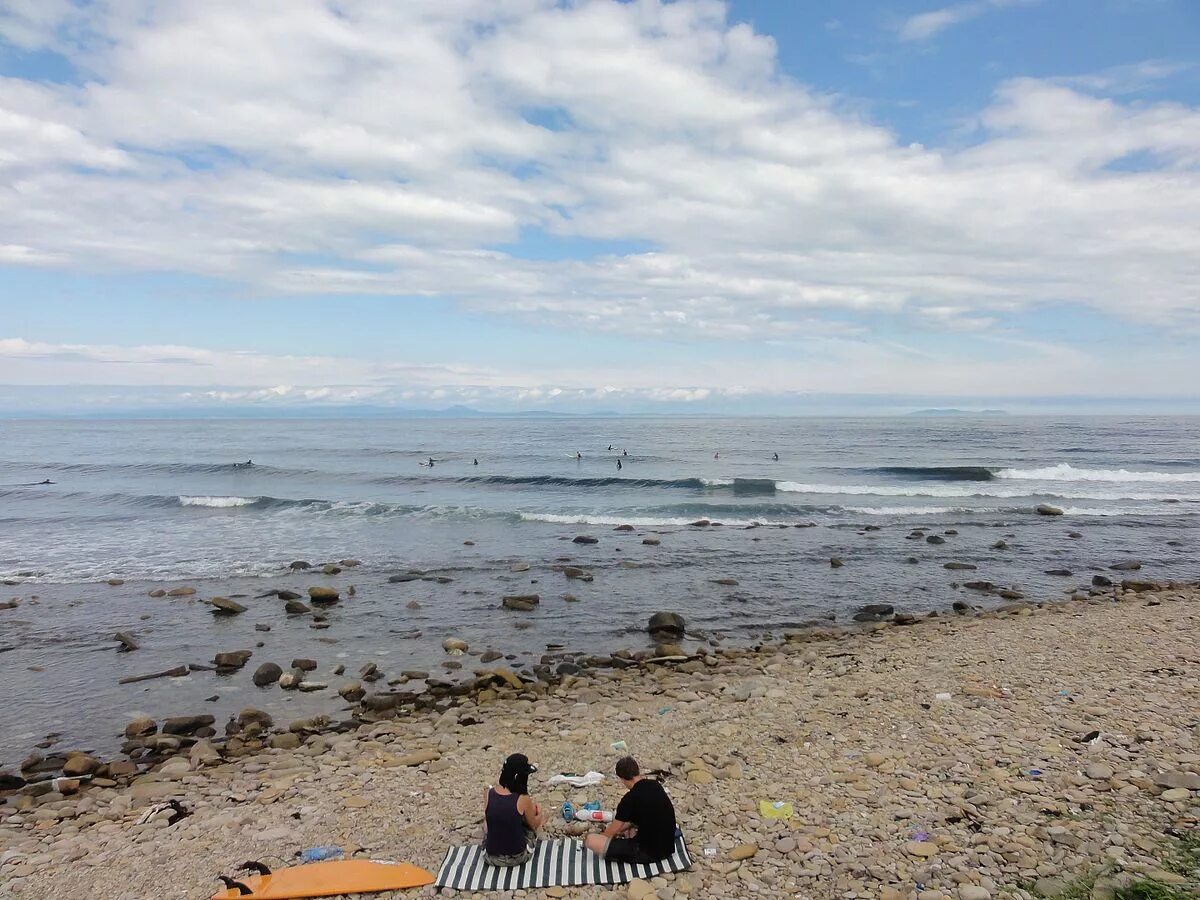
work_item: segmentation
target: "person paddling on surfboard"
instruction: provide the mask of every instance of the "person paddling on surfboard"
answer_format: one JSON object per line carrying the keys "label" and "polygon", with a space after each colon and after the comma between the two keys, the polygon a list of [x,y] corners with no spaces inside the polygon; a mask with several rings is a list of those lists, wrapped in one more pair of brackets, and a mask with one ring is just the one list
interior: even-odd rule
{"label": "person paddling on surfboard", "polygon": [[483,844],[488,864],[496,866],[519,866],[528,861],[531,855],[531,846],[536,843],[536,832],[544,825],[545,817],[543,811],[528,795],[528,777],[538,770],[524,754],[511,754],[505,761],[499,779],[499,787],[489,788],[485,803],[486,834]]}

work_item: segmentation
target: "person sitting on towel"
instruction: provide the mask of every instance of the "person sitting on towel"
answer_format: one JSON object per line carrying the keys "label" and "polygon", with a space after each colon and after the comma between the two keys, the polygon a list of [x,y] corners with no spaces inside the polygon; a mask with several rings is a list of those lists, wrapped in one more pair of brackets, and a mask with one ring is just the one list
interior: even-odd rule
{"label": "person sitting on towel", "polygon": [[487,862],[495,866],[518,866],[528,861],[531,855],[530,847],[536,842],[536,833],[544,823],[544,815],[539,805],[528,796],[528,776],[537,770],[524,754],[512,754],[505,760],[499,779],[499,787],[489,788],[485,805],[486,834],[484,844]]}
{"label": "person sitting on towel", "polygon": [[600,834],[589,835],[585,841],[587,848],[609,861],[617,861],[635,864],[648,864],[664,859],[674,852],[676,840],[676,818],[672,803],[660,781],[642,776],[638,763],[632,757],[626,756],[616,762],[616,774],[627,792],[618,805],[614,815],[614,821]]}

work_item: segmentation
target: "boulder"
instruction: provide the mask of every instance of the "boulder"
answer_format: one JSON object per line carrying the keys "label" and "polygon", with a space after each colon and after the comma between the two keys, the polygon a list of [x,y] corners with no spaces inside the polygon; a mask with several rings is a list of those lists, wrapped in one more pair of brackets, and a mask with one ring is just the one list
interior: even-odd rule
{"label": "boulder", "polygon": [[292,562],[289,566],[289,568],[294,571],[307,570],[312,568],[311,563],[301,560]]}
{"label": "boulder", "polygon": [[944,538],[938,535],[930,535],[925,538],[927,543],[934,545],[939,545],[947,543]]}
{"label": "boulder", "polygon": [[299,600],[302,595],[297,592],[285,589],[281,589],[276,592],[277,598],[284,601]]}
{"label": "boulder", "polygon": [[251,725],[257,725],[263,728],[270,728],[273,724],[273,719],[267,712],[250,707],[245,707],[239,714],[237,720],[238,724],[244,727]]}
{"label": "boulder", "polygon": [[155,589],[149,592],[148,596],[156,599],[165,597],[167,593],[164,589]]}
{"label": "boulder", "polygon": [[242,668],[252,655],[253,651],[249,650],[239,650],[219,653],[214,656],[214,662],[218,671],[225,670],[230,671]]}
{"label": "boulder", "polygon": [[588,535],[579,535],[573,538],[573,543],[580,544],[594,544],[598,543],[598,538]]}
{"label": "boulder", "polygon": [[308,594],[311,601],[315,603],[330,603],[337,602],[340,598],[340,591],[336,588],[325,586],[316,586],[308,588]]}
{"label": "boulder", "polygon": [[140,647],[133,636],[126,632],[118,632],[114,634],[114,639],[122,645],[118,648],[118,652],[131,652],[136,650]]}
{"label": "boulder", "polygon": [[891,617],[895,612],[894,607],[889,604],[868,604],[861,607],[853,616],[853,620],[859,622],[870,622],[881,621]]}
{"label": "boulder", "polygon": [[1039,515],[1044,516],[1060,516],[1064,514],[1062,509],[1048,504],[1040,504],[1035,508],[1035,512]]}
{"label": "boulder", "polygon": [[167,735],[191,735],[203,728],[211,727],[215,721],[214,715],[203,714],[188,716],[174,717],[166,719],[162,726],[162,734]]}
{"label": "boulder", "polygon": [[446,638],[442,643],[443,650],[449,653],[457,652],[464,653],[469,649],[469,645],[467,641],[457,638]]}
{"label": "boulder", "polygon": [[206,738],[195,743],[189,751],[189,761],[193,769],[199,769],[206,766],[219,764],[222,760],[220,753],[214,745]]}
{"label": "boulder", "polygon": [[142,715],[134,718],[125,727],[125,734],[126,738],[131,739],[141,738],[154,734],[157,730],[157,726],[154,720],[148,716]]}
{"label": "boulder", "polygon": [[267,662],[261,665],[257,668],[253,675],[253,683],[259,687],[264,687],[276,683],[282,674],[282,670],[280,666],[274,663]]}
{"label": "boulder", "polygon": [[953,571],[972,571],[977,569],[977,566],[973,564],[960,562],[948,562],[944,564],[943,568]]}
{"label": "boulder", "polygon": [[843,567],[844,563],[842,559],[838,557],[830,557],[829,563],[831,568],[839,568]]}
{"label": "boulder", "polygon": [[311,608],[298,600],[288,600],[285,605],[285,613],[292,615],[296,615],[305,614],[311,612]]}
{"label": "boulder", "polygon": [[7,771],[0,770],[0,792],[21,790],[27,783],[24,778]]}
{"label": "boulder", "polygon": [[214,608],[213,613],[217,615],[233,615],[242,613],[246,611],[246,607],[230,599],[222,597],[213,597],[210,602]]}
{"label": "boulder", "polygon": [[272,736],[269,743],[271,747],[276,749],[291,750],[298,749],[302,743],[300,735],[291,732]]}
{"label": "boulder", "polygon": [[69,756],[61,769],[64,776],[74,778],[93,774],[101,765],[99,761],[85,753],[76,753]]}
{"label": "boulder", "polygon": [[294,669],[299,669],[306,672],[317,670],[318,665],[316,661],[308,658],[297,658],[292,660],[291,667]]}
{"label": "boulder", "polygon": [[629,524],[622,524],[615,527],[613,531],[620,532],[633,532],[635,529],[633,525]]}
{"label": "boulder", "polygon": [[322,573],[326,575],[336,575],[341,573],[342,569],[341,567],[335,564],[330,563],[324,565],[322,568]]}
{"label": "boulder", "polygon": [[540,596],[536,594],[529,595],[511,595],[503,597],[502,604],[504,608],[516,611],[533,611],[536,606],[540,603]]}
{"label": "boulder", "polygon": [[365,691],[359,681],[353,681],[339,688],[338,692],[341,697],[349,702],[354,703],[361,701],[365,695]]}
{"label": "boulder", "polygon": [[196,595],[196,589],[191,587],[180,587],[169,591],[166,596],[171,597],[181,597]]}
{"label": "boulder", "polygon": [[651,537],[647,537],[642,539],[642,544],[648,546],[658,546],[661,544],[661,540],[658,538]]}
{"label": "boulder", "polygon": [[1111,587],[1113,584],[1112,580],[1103,575],[1093,575],[1091,582],[1094,587]]}
{"label": "boulder", "polygon": [[647,629],[650,634],[661,633],[682,636],[686,629],[686,620],[681,615],[671,612],[657,612],[650,617]]}
{"label": "boulder", "polygon": [[1114,571],[1135,571],[1141,569],[1141,563],[1137,561],[1122,561],[1109,566],[1110,569]]}

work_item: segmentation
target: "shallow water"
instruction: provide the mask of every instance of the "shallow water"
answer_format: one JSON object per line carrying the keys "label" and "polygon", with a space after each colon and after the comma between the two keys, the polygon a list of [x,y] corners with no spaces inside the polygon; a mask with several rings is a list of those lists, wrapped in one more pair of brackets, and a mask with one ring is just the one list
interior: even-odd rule
{"label": "shallow water", "polygon": [[[392,675],[403,669],[439,670],[447,634],[534,661],[552,643],[578,653],[645,647],[644,622],[657,609],[678,610],[695,630],[739,641],[829,615],[844,621],[862,603],[885,601],[915,612],[944,608],[964,594],[960,581],[982,579],[1038,597],[1058,595],[1116,560],[1138,558],[1147,577],[1197,578],[1194,550],[1200,503],[1200,419],[1131,418],[1025,419],[672,419],[573,418],[304,421],[22,422],[0,424],[0,577],[19,583],[2,588],[0,601],[22,597],[19,608],[0,611],[0,675],[9,692],[0,712],[0,766],[11,764],[48,732],[62,733],[60,746],[110,750],[127,715],[211,712],[221,720],[247,704],[293,716],[338,708],[333,691],[306,695],[253,688],[248,675],[259,662],[318,659],[320,680],[339,661],[352,673],[370,660]],[[358,593],[332,610],[326,631],[286,616],[278,599],[243,600],[249,613],[217,620],[202,599],[322,584],[355,585]],[[118,677],[209,661],[215,651],[256,648],[248,669],[231,677],[210,673],[118,687]],[[326,560],[363,559],[363,566],[333,577],[284,574],[291,559]],[[388,575],[411,568],[443,572],[454,582],[388,584]],[[535,592],[543,598],[534,614],[499,610],[502,594]],[[147,598],[148,590],[186,582],[199,588],[198,600]],[[569,581],[551,567],[567,558],[595,572],[595,582]],[[959,532],[937,547],[906,537],[918,525]],[[111,636],[118,629],[135,633],[142,649],[117,655]],[[1035,515],[1039,502],[1061,507],[1062,518]],[[950,560],[975,563],[974,573],[943,570]],[[600,538],[593,546],[570,543],[581,532]],[[687,524],[703,517],[723,525],[704,529]],[[1043,574],[1052,568],[1072,569],[1072,579]],[[658,548],[641,544],[651,532],[662,539]],[[736,587],[713,584],[720,576],[739,579]],[[509,571],[516,560],[531,564],[528,572]],[[1011,550],[990,549],[1001,538]]]}

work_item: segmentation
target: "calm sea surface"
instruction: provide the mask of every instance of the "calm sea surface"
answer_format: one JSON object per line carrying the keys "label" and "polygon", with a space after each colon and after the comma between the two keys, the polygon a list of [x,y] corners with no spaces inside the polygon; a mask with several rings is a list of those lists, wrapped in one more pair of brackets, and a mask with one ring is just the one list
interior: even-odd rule
{"label": "calm sea surface", "polygon": [[[290,714],[337,710],[333,666],[441,670],[440,641],[452,634],[535,663],[551,644],[569,654],[645,648],[645,618],[658,609],[680,611],[698,633],[736,642],[830,615],[844,622],[863,603],[884,601],[914,612],[942,609],[967,595],[957,583],[977,577],[1040,598],[1059,595],[1117,560],[1139,559],[1145,576],[1196,579],[1200,573],[1194,554],[1200,513],[1200,418],[1046,418],[756,419],[590,418],[214,421],[0,422],[0,581],[0,603],[21,598],[16,609],[0,609],[0,766],[10,765],[50,732],[61,735],[57,747],[112,749],[127,715],[211,712],[221,719],[249,704]],[[328,583],[357,590],[330,613],[328,630],[311,629],[262,591]],[[252,687],[248,674],[261,661],[288,664],[294,655],[315,658],[331,691],[304,695]],[[208,673],[121,687],[118,678],[211,659],[215,650],[255,649],[248,669],[228,678]],[[336,576],[286,572],[293,559],[321,563],[350,557],[363,563]],[[247,614],[217,620],[202,599],[244,594]],[[540,593],[541,607],[527,615],[498,609],[503,593]],[[454,581],[390,584],[387,576],[410,569],[438,572]],[[148,590],[186,583],[198,588],[197,599],[150,599]],[[937,547],[907,536],[917,525],[958,532]],[[554,567],[567,558],[596,574],[591,584],[566,580]],[[133,632],[142,648],[117,655],[112,633]],[[975,573],[946,571],[947,560],[974,563]],[[1052,519],[1034,513],[1041,502],[1066,513]],[[570,542],[579,533],[598,537],[596,545]],[[1065,567],[1073,577],[1044,574]]]}

